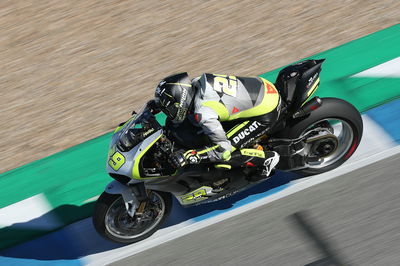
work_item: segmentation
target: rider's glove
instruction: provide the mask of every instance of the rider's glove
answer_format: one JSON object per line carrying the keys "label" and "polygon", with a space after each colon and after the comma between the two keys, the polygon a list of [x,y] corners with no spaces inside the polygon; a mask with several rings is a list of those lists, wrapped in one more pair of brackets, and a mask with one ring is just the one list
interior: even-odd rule
{"label": "rider's glove", "polygon": [[190,150],[184,153],[178,152],[174,154],[170,157],[170,161],[175,168],[183,167],[184,166],[188,164],[199,164],[201,159],[195,150]]}

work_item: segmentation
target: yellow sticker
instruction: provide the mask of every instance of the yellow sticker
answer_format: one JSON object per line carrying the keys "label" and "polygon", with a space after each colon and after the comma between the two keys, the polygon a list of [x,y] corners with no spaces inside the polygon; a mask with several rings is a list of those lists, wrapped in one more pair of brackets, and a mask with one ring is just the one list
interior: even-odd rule
{"label": "yellow sticker", "polygon": [[109,165],[116,171],[118,171],[122,166],[125,162],[125,158],[121,153],[117,152],[115,152],[110,158],[108,162]]}
{"label": "yellow sticker", "polygon": [[208,197],[204,197],[202,196],[207,196],[207,192],[206,188],[212,189],[209,187],[204,186],[200,188],[186,194],[182,196],[180,196],[181,202],[187,204],[193,202],[200,201],[205,199]]}
{"label": "yellow sticker", "polygon": [[242,155],[244,155],[254,157],[265,158],[265,154],[264,151],[259,150],[255,149],[241,149],[240,151]]}

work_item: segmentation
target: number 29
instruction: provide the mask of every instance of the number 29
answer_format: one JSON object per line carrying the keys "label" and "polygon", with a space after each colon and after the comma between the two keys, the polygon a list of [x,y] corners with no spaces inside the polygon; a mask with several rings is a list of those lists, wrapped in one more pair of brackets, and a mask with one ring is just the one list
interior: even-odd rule
{"label": "number 29", "polygon": [[220,75],[216,75],[215,73],[214,84],[213,89],[218,92],[221,92],[230,96],[235,97],[237,96],[237,86],[238,88],[237,82],[237,78],[234,76]]}

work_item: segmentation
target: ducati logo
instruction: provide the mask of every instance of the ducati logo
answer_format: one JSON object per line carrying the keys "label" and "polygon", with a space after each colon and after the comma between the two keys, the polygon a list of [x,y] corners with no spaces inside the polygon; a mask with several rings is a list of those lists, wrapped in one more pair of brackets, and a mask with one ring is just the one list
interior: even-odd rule
{"label": "ducati logo", "polygon": [[240,140],[242,140],[246,138],[246,136],[248,136],[259,127],[260,123],[256,121],[255,120],[252,124],[240,132],[233,138],[233,142],[236,144],[240,142]]}

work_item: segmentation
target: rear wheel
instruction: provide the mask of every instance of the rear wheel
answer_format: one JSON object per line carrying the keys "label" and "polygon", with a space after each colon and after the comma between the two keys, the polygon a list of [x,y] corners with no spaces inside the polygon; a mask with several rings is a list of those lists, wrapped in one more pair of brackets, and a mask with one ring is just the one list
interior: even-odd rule
{"label": "rear wheel", "polygon": [[127,213],[124,201],[121,194],[111,194],[104,192],[102,194],[96,203],[93,218],[93,223],[97,232],[105,238],[112,241],[122,243],[133,243],[147,238],[160,228],[169,214],[172,206],[171,194],[157,191],[151,191],[148,196],[148,200],[142,213],[140,214],[137,213],[132,217]]}
{"label": "rear wheel", "polygon": [[350,158],[359,145],[363,131],[363,126],[362,119],[359,112],[349,103],[343,100],[335,98],[322,98],[322,105],[317,109],[313,111],[305,118],[296,119],[290,122],[286,129],[277,135],[281,138],[287,138],[294,139],[302,137],[306,139],[304,148],[300,154],[304,156],[306,160],[305,167],[295,171],[303,175],[312,175],[322,173],[338,167]]}

